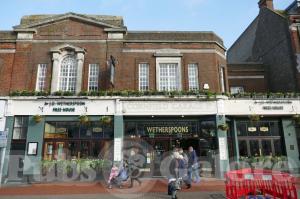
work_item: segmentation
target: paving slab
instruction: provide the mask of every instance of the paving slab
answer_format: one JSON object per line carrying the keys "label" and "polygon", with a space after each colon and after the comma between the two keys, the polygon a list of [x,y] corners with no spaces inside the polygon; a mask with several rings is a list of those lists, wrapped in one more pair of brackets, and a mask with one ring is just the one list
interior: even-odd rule
{"label": "paving slab", "polygon": [[[144,193],[142,194],[86,194],[82,195],[78,194],[74,195],[56,195],[34,196],[0,196],[1,199],[101,199],[133,199],[137,198],[142,199],[168,199],[172,198],[165,193]],[[216,193],[208,192],[179,192],[178,195],[178,199],[226,199],[224,193],[220,192],[214,192]]]}

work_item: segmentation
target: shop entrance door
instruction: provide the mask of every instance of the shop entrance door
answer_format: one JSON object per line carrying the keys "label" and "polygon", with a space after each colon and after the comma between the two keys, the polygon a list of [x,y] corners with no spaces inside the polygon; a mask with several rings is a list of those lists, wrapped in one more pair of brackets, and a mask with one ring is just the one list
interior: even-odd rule
{"label": "shop entrance door", "polygon": [[24,160],[26,144],[25,142],[21,141],[19,142],[12,142],[11,146],[10,155],[9,165],[8,174],[8,181],[22,181],[23,179],[23,174]]}
{"label": "shop entrance door", "polygon": [[164,139],[160,140],[152,140],[153,152],[153,177],[160,177],[162,176],[160,166],[161,168],[161,163],[165,157],[169,154],[169,150],[171,150],[170,144],[170,140],[168,139]]}

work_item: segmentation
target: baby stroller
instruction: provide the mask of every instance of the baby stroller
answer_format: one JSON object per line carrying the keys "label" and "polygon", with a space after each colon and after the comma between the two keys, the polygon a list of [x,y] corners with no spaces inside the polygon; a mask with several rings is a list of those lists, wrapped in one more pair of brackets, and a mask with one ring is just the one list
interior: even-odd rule
{"label": "baby stroller", "polygon": [[111,170],[108,182],[108,188],[111,189],[113,185],[118,186],[116,187],[122,188],[122,184],[123,182],[128,180],[129,177],[127,169],[125,167],[121,166],[121,168],[119,168],[114,165]]}
{"label": "baby stroller", "polygon": [[168,187],[168,195],[172,195],[171,196],[172,199],[177,199],[177,191],[180,190],[181,190],[182,178],[171,178],[170,180],[169,178]]}

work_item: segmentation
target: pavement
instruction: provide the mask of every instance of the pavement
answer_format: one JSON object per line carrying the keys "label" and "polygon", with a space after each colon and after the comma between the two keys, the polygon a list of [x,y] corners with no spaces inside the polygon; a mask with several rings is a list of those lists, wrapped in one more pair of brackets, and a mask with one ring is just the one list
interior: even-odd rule
{"label": "pavement", "polygon": [[[142,199],[170,199],[171,197],[164,193],[146,193],[141,195],[137,194],[138,195],[132,194],[122,194],[114,195],[106,194],[102,194],[74,195],[56,195],[30,196],[0,196],[1,199],[133,199],[137,198]],[[177,194],[178,198],[179,199],[226,199],[226,197],[221,193],[202,192],[200,193],[193,192],[189,193],[181,193],[181,192]]]}
{"label": "pavement", "polygon": [[[102,182],[93,183],[85,182],[52,183],[11,186],[5,186],[0,188],[0,199],[97,199],[132,199],[136,198],[149,199],[168,199],[171,197],[167,195],[167,181],[163,179],[143,179],[141,187],[136,183],[133,188],[128,188],[129,184],[124,183],[121,189],[119,188],[107,189],[106,185]],[[183,186],[182,190],[178,191],[178,198],[197,199],[201,198],[210,199],[225,199],[225,186],[224,181],[213,179],[203,179],[199,184],[193,184],[191,189],[187,189]]]}
{"label": "pavement", "polygon": [[[0,188],[0,199],[100,199],[133,199],[137,198],[146,199],[170,199],[171,197],[167,195],[167,181],[163,179],[143,179],[141,187],[136,183],[133,188],[129,188],[129,183],[123,184],[122,188],[113,187],[113,189],[108,189],[104,182],[73,182],[57,183],[57,182],[37,184],[10,185],[6,185]],[[193,184],[191,189],[187,189],[183,186],[182,190],[178,191],[178,199],[226,199],[225,194],[225,185],[224,181],[216,179],[202,179],[200,183],[196,184]],[[296,184],[298,192],[298,196],[300,196],[300,180],[298,180]]]}

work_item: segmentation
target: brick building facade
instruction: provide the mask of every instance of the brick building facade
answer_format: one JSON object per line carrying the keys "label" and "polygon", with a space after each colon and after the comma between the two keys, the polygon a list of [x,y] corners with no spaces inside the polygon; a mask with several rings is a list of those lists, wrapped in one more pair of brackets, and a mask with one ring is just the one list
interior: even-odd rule
{"label": "brick building facade", "polygon": [[[0,166],[1,182],[7,183],[35,181],[47,181],[98,180],[99,175],[83,175],[77,172],[79,164],[104,161],[119,163],[129,157],[132,151],[137,152],[143,157],[143,163],[140,169],[145,177],[159,177],[168,175],[162,165],[172,150],[181,147],[186,150],[193,145],[200,162],[199,174],[208,177],[224,178],[225,172],[231,169],[230,163],[234,161],[238,164],[248,158],[270,156],[278,157],[287,156],[284,167],[293,172],[298,171],[300,167],[299,155],[300,141],[294,122],[299,120],[300,108],[299,99],[242,99],[232,98],[219,94],[228,91],[227,77],[232,85],[238,86],[243,82],[258,91],[264,91],[269,85],[265,79],[266,63],[231,64],[227,73],[225,50],[222,39],[212,32],[192,32],[128,31],[121,17],[69,13],[60,15],[34,15],[22,17],[20,25],[14,27],[13,31],[0,32]],[[244,57],[244,51],[236,51],[233,57]],[[41,93],[22,93],[21,97],[16,91],[36,91]],[[115,91],[114,95],[101,95],[102,91]],[[141,91],[129,96],[126,90]],[[251,77],[245,82],[241,77]],[[258,80],[253,84],[253,76]],[[220,93],[215,96],[212,92]]]}
{"label": "brick building facade", "polygon": [[[211,90],[217,92],[222,92],[222,83],[224,92],[227,86],[226,73],[225,48],[221,39],[212,32],[146,32],[128,31],[124,25],[122,17],[83,15],[72,13],[60,15],[40,15],[26,16],[22,18],[20,25],[14,27],[14,31],[0,32],[0,68],[1,72],[0,83],[0,95],[7,95],[14,90],[37,90],[38,68],[43,63],[45,72],[41,90],[48,91],[68,90],[68,88],[50,88],[58,85],[60,65],[64,56],[70,55],[75,56],[78,74],[76,81],[76,88],[76,92],[89,91],[89,68],[93,63],[99,68],[96,90],[106,90],[110,89],[121,90],[139,90],[139,63],[147,64],[149,78],[146,83],[149,90],[159,90],[158,75],[157,60],[163,60],[169,57],[172,64],[172,59],[179,65],[176,74],[180,76],[177,88],[184,90],[189,90],[188,75],[188,64],[195,64],[197,71],[197,89],[202,89],[204,84],[208,84]],[[114,85],[110,85],[110,55],[116,59]],[[220,75],[223,70],[224,76],[222,82]]]}

